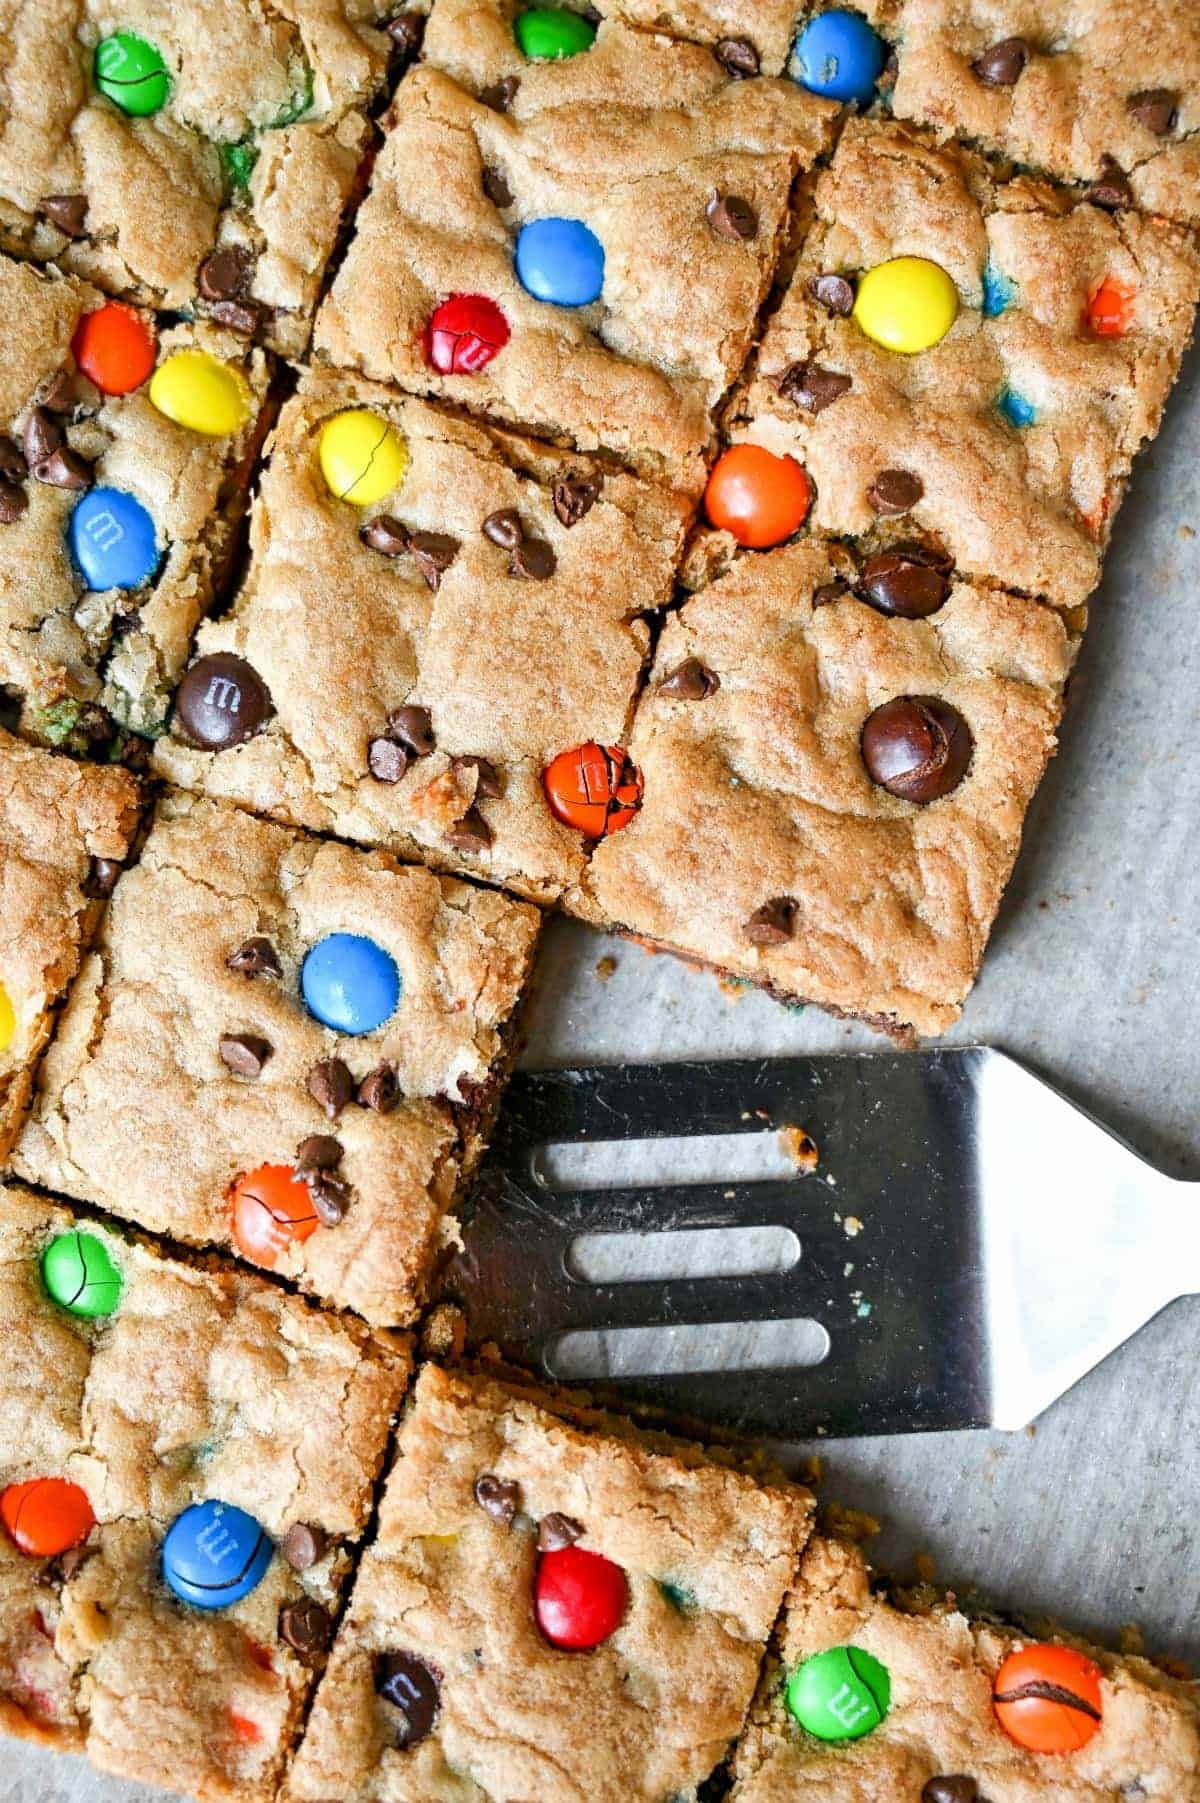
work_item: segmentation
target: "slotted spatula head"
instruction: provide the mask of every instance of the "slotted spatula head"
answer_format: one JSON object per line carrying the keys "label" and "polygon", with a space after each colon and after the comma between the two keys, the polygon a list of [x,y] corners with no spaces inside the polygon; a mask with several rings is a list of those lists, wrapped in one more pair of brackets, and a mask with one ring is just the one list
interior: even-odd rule
{"label": "slotted spatula head", "polygon": [[[1006,1055],[984,1048],[934,1052],[518,1073],[468,1209],[463,1246],[445,1270],[441,1294],[465,1307],[471,1346],[495,1345],[510,1363],[616,1390],[626,1404],[782,1439],[1026,1423],[1172,1298],[1200,1284],[1200,1217],[1190,1185],[1170,1182]],[[663,1182],[662,1172],[625,1187],[584,1188],[546,1179],[546,1148],[774,1131],[802,1127],[818,1146],[816,1171],[756,1181]],[[799,1253],[785,1270],[651,1280],[586,1282],[571,1251],[582,1235],[787,1228]],[[643,1328],[666,1328],[666,1357],[628,1355]],[[759,1328],[788,1323],[783,1339]]]}

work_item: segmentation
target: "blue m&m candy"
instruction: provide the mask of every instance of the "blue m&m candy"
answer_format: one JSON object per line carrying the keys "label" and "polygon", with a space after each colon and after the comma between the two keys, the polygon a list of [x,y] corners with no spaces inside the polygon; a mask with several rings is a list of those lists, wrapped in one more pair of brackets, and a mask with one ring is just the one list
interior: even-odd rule
{"label": "blue m&m candy", "polygon": [[213,1499],[188,1506],[174,1521],[165,1538],[162,1551],[162,1568],[165,1581],[178,1598],[204,1610],[222,1609],[252,1593],[265,1574],[273,1556],[272,1542],[254,1517],[237,1507]]}
{"label": "blue m&m candy", "polygon": [[516,273],[524,288],[537,299],[564,307],[583,307],[598,298],[604,284],[605,252],[597,237],[581,221],[558,217],[547,217],[532,221],[523,227],[517,239],[515,258]]}
{"label": "blue m&m candy", "polygon": [[401,978],[394,959],[376,942],[362,935],[341,932],[328,935],[311,948],[304,960],[301,972],[301,987],[306,1006],[319,1022],[337,1032],[356,1035],[372,1032],[393,1014],[401,996]]}
{"label": "blue m&m candy", "polygon": [[134,590],[152,578],[159,565],[161,554],[158,546],[154,522],[145,507],[130,494],[110,487],[96,487],[83,495],[70,516],[67,529],[70,552],[89,590]]}
{"label": "blue m&m candy", "polygon": [[868,104],[872,99],[888,53],[883,40],[859,13],[839,8],[816,15],[801,32],[794,47],[791,71],[794,80],[810,92],[838,101]]}

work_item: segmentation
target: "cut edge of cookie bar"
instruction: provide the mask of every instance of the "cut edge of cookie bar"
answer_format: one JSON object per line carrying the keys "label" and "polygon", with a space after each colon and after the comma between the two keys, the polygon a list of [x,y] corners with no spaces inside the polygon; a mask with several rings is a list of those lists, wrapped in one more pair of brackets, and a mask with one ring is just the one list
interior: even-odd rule
{"label": "cut edge of cookie bar", "polygon": [[[378,1533],[359,1570],[353,1597],[284,1789],[286,1798],[360,1803],[389,1794],[447,1799],[477,1792],[554,1798],[576,1795],[585,1780],[596,1797],[687,1794],[721,1764],[746,1715],[767,1637],[811,1524],[812,1497],[774,1472],[757,1478],[738,1468],[733,1455],[638,1429],[587,1404],[548,1394],[532,1381],[425,1365],[411,1394],[380,1508]],[[607,1577],[622,1594],[611,1647],[562,1652],[541,1634],[526,1599],[541,1561],[572,1547],[607,1561]],[[406,1718],[376,1691],[387,1653],[405,1655],[427,1694],[419,1715]],[[637,1667],[644,1658],[652,1670],[653,1710],[638,1696]]]}
{"label": "cut edge of cookie bar", "polygon": [[[1193,1803],[1200,1793],[1200,1684],[1173,1676],[1143,1657],[1113,1654],[1051,1626],[1030,1635],[984,1607],[928,1584],[894,1591],[876,1584],[859,1548],[821,1532],[809,1541],[775,1635],[746,1732],[733,1756],[731,1803],[764,1803],[784,1798],[826,1803],[858,1803],[866,1797],[918,1803],[933,1778],[960,1779],[962,1798],[1002,1793],[1062,1803],[1098,1803],[1114,1795],[1171,1797],[1174,1803]],[[1028,1751],[1004,1732],[993,1708],[994,1679],[1006,1659],[1026,1647],[1067,1648],[1093,1664],[1099,1687],[1099,1726],[1080,1751],[1051,1753]],[[844,1728],[861,1736],[823,1741],[800,1726],[785,1702],[786,1687],[803,1661],[847,1646],[883,1664],[888,1683],[869,1667],[869,1683],[851,1668],[852,1681],[838,1691],[842,1670],[820,1693],[835,1711],[828,1724],[836,1738]]]}

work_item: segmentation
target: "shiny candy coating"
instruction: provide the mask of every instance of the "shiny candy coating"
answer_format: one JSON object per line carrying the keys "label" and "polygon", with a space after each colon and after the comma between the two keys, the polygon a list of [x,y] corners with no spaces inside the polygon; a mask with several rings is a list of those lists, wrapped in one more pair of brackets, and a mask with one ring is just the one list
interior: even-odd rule
{"label": "shiny candy coating", "polygon": [[780,544],[797,531],[807,517],[812,497],[811,485],[802,466],[789,456],[778,456],[755,444],[737,444],[722,454],[711,472],[705,494],[705,509],[711,525],[730,532],[742,547],[763,549]]}
{"label": "shiny candy coating", "polygon": [[579,220],[551,216],[530,221],[519,233],[515,251],[515,271],[524,288],[538,300],[563,307],[581,307],[595,301],[602,292],[605,264],[604,249],[595,235]]}
{"label": "shiny candy coating", "polygon": [[1013,389],[1007,388],[999,395],[997,403],[999,410],[1010,424],[1017,429],[1027,428],[1036,421],[1036,409],[1032,403]]}
{"label": "shiny candy coating", "polygon": [[958,291],[946,271],[928,259],[906,256],[889,260],[864,273],[860,281],[852,315],[865,335],[889,351],[912,355],[934,347],[953,326],[958,310]]}
{"label": "shiny candy coating", "polygon": [[198,658],[187,670],[176,697],[175,723],[189,741],[201,749],[218,751],[242,743],[260,729],[272,711],[271,695],[253,667],[235,654],[218,652]]}
{"label": "shiny candy coating", "polygon": [[1016,292],[1013,282],[990,262],[984,268],[982,276],[982,316],[989,319],[1001,316],[1013,302]]}
{"label": "shiny candy coating", "polygon": [[138,588],[153,578],[161,560],[153,519],[140,501],[123,491],[102,485],[83,495],[70,516],[67,529],[69,549],[88,589],[99,592],[114,588],[126,591]]}
{"label": "shiny candy coating", "polygon": [[381,945],[363,935],[340,932],[327,935],[313,946],[306,955],[301,970],[301,990],[310,1013],[324,1025],[340,1033],[359,1035],[374,1031],[394,1013],[401,996],[401,977],[394,959]]}
{"label": "shiny candy coating", "polygon": [[97,88],[127,115],[138,117],[148,116],[158,111],[166,101],[170,85],[170,78],[164,58],[154,45],[134,33],[119,32],[101,40],[96,47],[94,62],[94,76]]}
{"label": "shiny candy coating", "polygon": [[487,297],[473,294],[460,294],[452,296],[436,308],[429,321],[425,335],[425,358],[430,367],[443,374],[477,374],[508,344],[511,334],[507,321],[497,304]]}
{"label": "shiny candy coating", "polygon": [[592,839],[599,839],[629,824],[641,806],[643,790],[642,777],[620,746],[605,747],[593,741],[558,754],[543,772],[543,786],[551,811],[557,819]]}
{"label": "shiny candy coating", "polygon": [[254,1517],[233,1505],[210,1499],[189,1506],[173,1521],[162,1547],[162,1571],[165,1582],[179,1599],[204,1610],[223,1609],[253,1592],[265,1575],[273,1555],[273,1544]]}
{"label": "shiny candy coating", "polygon": [[318,1228],[319,1220],[308,1185],[299,1179],[290,1165],[263,1165],[239,1178],[231,1192],[231,1220],[234,1243],[243,1255],[266,1268],[272,1268],[280,1254],[293,1242],[302,1243]]}
{"label": "shiny candy coating", "polygon": [[885,1666],[871,1654],[857,1647],[843,1646],[828,1649],[805,1660],[792,1674],[785,1689],[786,1706],[796,1721],[814,1737],[829,1742],[858,1740],[880,1725],[889,1711],[891,1696],[890,1676]]}
{"label": "shiny candy coating", "polygon": [[134,308],[120,301],[110,301],[82,317],[74,334],[72,349],[79,370],[104,394],[118,396],[132,392],[150,376],[154,368],[156,352],[155,334],[148,320]]}
{"label": "shiny candy coating", "polygon": [[119,1304],[122,1286],[121,1275],[104,1242],[95,1235],[81,1231],[69,1231],[57,1235],[48,1243],[42,1255],[41,1272],[46,1291],[53,1301],[69,1313],[82,1318],[103,1318],[113,1315]]}
{"label": "shiny candy coating", "polygon": [[0,981],[0,1054],[7,1050],[15,1037],[17,1023],[15,1010],[10,996],[4,985]]}
{"label": "shiny candy coating", "polygon": [[382,417],[365,409],[351,409],[331,417],[322,428],[319,446],[320,465],[328,487],[335,496],[362,508],[381,500],[401,485],[408,467],[408,451],[402,438]]}
{"label": "shiny candy coating", "polygon": [[95,1519],[88,1497],[80,1486],[62,1478],[46,1477],[9,1485],[0,1495],[0,1519],[15,1545],[26,1556],[44,1558],[55,1557],[81,1544],[95,1526]]}
{"label": "shiny candy coating", "polygon": [[159,365],[150,382],[149,398],[158,411],[176,423],[205,436],[220,437],[236,434],[251,416],[252,400],[248,385],[240,369],[201,350],[176,351]]}
{"label": "shiny candy coating", "polygon": [[817,14],[802,30],[794,47],[790,73],[797,84],[814,93],[833,100],[869,104],[888,57],[885,42],[858,12],[837,8]]}
{"label": "shiny candy coating", "polygon": [[861,753],[868,774],[873,781],[899,799],[922,806],[946,797],[962,780],[972,759],[973,741],[968,725],[958,710],[938,696],[897,696],[875,708],[865,720],[861,737]]}
{"label": "shiny candy coating", "polygon": [[993,1702],[998,1722],[1012,1740],[1029,1751],[1040,1754],[1065,1754],[1082,1750],[1100,1729],[1103,1712],[1102,1674],[1094,1662],[1076,1650],[1060,1645],[1027,1645],[1007,1658],[995,1676]]}
{"label": "shiny candy coating", "polygon": [[564,7],[534,7],[519,16],[514,25],[514,38],[523,55],[533,60],[561,60],[588,50],[595,40],[596,28],[582,15]]}
{"label": "shiny candy coating", "polygon": [[1111,278],[1105,278],[1090,295],[1085,311],[1084,326],[1092,337],[1107,339],[1123,338],[1133,327],[1136,296],[1134,291]]}
{"label": "shiny candy coating", "polygon": [[534,1582],[534,1613],[541,1632],[553,1646],[570,1651],[589,1651],[604,1643],[620,1625],[628,1603],[628,1586],[622,1569],[601,1554],[571,1545],[539,1555]]}

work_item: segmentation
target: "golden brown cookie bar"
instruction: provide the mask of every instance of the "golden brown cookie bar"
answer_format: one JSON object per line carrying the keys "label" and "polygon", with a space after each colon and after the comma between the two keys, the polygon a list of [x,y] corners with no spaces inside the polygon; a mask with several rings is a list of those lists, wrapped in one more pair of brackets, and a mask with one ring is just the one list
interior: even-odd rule
{"label": "golden brown cookie bar", "polygon": [[[237,656],[266,684],[272,706],[255,735],[217,751],[193,744],[177,719],[156,753],[157,768],[174,782],[237,800],[257,811],[500,881],[538,899],[551,899],[584,867],[583,840],[549,812],[540,778],[549,760],[581,742],[617,742],[628,722],[650,635],[642,616],[668,601],[688,510],[680,499],[604,464],[485,428],[363,382],[311,371],[281,414],[252,522],[252,562],[233,612],[204,626],[196,646],[203,659]],[[363,508],[336,497],[322,470],[322,454],[338,444],[339,416],[366,409],[381,434],[386,422],[407,448],[393,487]],[[503,542],[507,517],[522,545],[540,549],[518,555]],[[411,723],[413,708],[429,716],[420,730]]]}
{"label": "golden brown cookie bar", "polygon": [[270,373],[266,356],[239,337],[208,323],[157,326],[151,316],[105,297],[87,283],[0,256],[0,685],[19,703],[22,732],[82,751],[110,742],[123,728],[150,734],[160,728],[194,628],[221,580],[245,499],[249,468],[260,441]]}
{"label": "golden brown cookie bar", "polygon": [[[599,10],[647,30],[664,32],[712,45],[723,62],[738,74],[763,73],[777,76],[792,68],[792,52],[797,36],[812,19],[828,9],[817,0],[605,0]],[[857,0],[852,12],[866,19],[876,31],[895,33],[896,14],[903,0]]]}
{"label": "golden brown cookie bar", "polygon": [[[988,1617],[972,1620],[959,1611],[953,1596],[917,1596],[893,1602],[872,1591],[860,1553],[836,1541],[814,1537],[805,1553],[745,1736],[736,1752],[731,1803],[999,1803],[1115,1803],[1115,1799],[1193,1803],[1200,1797],[1200,1687],[1168,1677],[1145,1659],[1113,1656],[1076,1642],[1033,1643]],[[1055,1672],[1072,1701],[1028,1695],[1007,1718],[1022,1739],[1057,1742],[1065,1749],[1052,1753],[1021,1744],[1002,1728],[993,1697],[998,1675],[1014,1653],[1022,1658],[1001,1680],[1000,1697],[1047,1680],[1020,1673]],[[789,1683],[800,1714],[822,1732],[860,1737],[825,1740],[801,1727],[786,1701]]]}
{"label": "golden brown cookie bar", "polygon": [[310,839],[211,802],[176,794],[163,800],[140,859],[118,884],[106,923],[68,1001],[15,1162],[23,1175],[191,1243],[228,1247],[381,1325],[413,1319],[442,1246],[455,1229],[449,1213],[511,1048],[508,1031],[527,973],[540,917],[530,906],[373,854]]}
{"label": "golden brown cookie bar", "polygon": [[[438,0],[425,37],[428,62],[401,84],[349,251],[319,316],[315,340],[319,356],[377,379],[436,395],[589,451],[605,447],[642,472],[694,491],[701,483],[714,410],[746,357],[780,249],[792,180],[828,143],[837,109],[784,81],[737,80],[702,46],[637,33],[605,21],[589,51],[567,59],[530,61],[515,46],[510,5]],[[495,100],[496,83],[517,83],[505,104]]]}
{"label": "golden brown cookie bar", "polygon": [[[642,774],[645,801],[635,820],[602,841],[568,907],[791,997],[867,1018],[888,1030],[935,1034],[952,1024],[976,975],[991,924],[1018,849],[1023,815],[1052,751],[1073,646],[1055,610],[917,565],[918,579],[939,585],[940,603],[925,619],[890,617],[863,597],[879,589],[878,564],[859,564],[842,548],[809,539],[772,552],[745,556],[667,621],[630,741],[630,755]],[[897,698],[917,698],[919,708],[877,715]]]}
{"label": "golden brown cookie bar", "polygon": [[53,1010],[63,998],[97,924],[104,900],[129,849],[141,806],[137,781],[123,770],[84,766],[20,742],[0,728],[0,1159],[6,1157],[28,1104],[36,1065],[50,1035]]}
{"label": "golden brown cookie bar", "polygon": [[395,42],[382,27],[399,9],[388,0],[307,0],[249,5],[243,0],[139,0],[115,12],[99,0],[0,0],[0,40],[6,44],[5,101],[0,128],[0,243],[22,255],[55,259],[110,291],[169,309],[216,305],[226,322],[292,356],[305,349],[320,281],[373,131],[363,109],[383,87]]}
{"label": "golden brown cookie bar", "polygon": [[[0,1724],[5,1732],[83,1750],[104,1768],[205,1798],[268,1798],[299,1726],[308,1691],[331,1638],[333,1613],[369,1516],[374,1484],[410,1367],[407,1342],[325,1314],[250,1275],[181,1263],[113,1227],[15,1187],[0,1189],[0,1325],[6,1349],[0,1383]],[[268,1539],[271,1557],[262,1580],[243,1598],[210,1612],[179,1599],[164,1578],[164,1537],[184,1511],[200,1505],[202,1523],[218,1503],[247,1512]]]}
{"label": "golden brown cookie bar", "polygon": [[[1001,181],[979,157],[893,124],[854,119],[815,189],[815,216],[783,302],[767,330],[752,375],[729,411],[730,435],[802,462],[816,488],[810,523],[834,534],[859,537],[902,515],[908,528],[934,537],[967,576],[1074,606],[1096,585],[1100,558],[1136,452],[1158,429],[1163,405],[1191,335],[1200,278],[1200,256],[1186,233],[1157,219],[1110,212],[1022,177]],[[912,267],[881,269],[901,258],[935,265],[956,318],[928,348],[890,349],[874,336],[912,285]]]}
{"label": "golden brown cookie bar", "polygon": [[689,1797],[722,1759],[746,1716],[765,1641],[809,1527],[811,1497],[794,1485],[759,1483],[730,1466],[709,1462],[701,1448],[648,1438],[583,1408],[565,1410],[532,1392],[427,1366],[420,1376],[381,1506],[377,1537],[367,1555],[284,1794],[311,1803],[518,1803],[565,1803],[586,1796],[598,1803]]}

